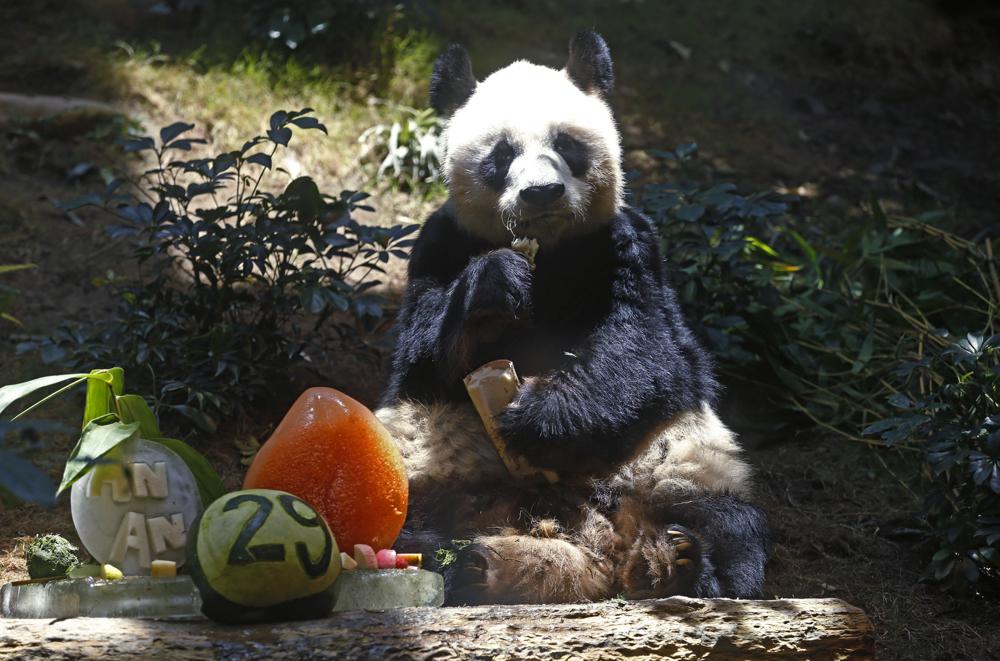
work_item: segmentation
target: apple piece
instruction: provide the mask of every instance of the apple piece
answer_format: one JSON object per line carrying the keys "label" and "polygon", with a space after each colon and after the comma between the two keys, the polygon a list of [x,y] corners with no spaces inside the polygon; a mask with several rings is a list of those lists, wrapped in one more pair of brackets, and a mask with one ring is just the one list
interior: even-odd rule
{"label": "apple piece", "polygon": [[349,555],[345,552],[340,552],[342,570],[354,570],[358,568],[358,563]]}
{"label": "apple piece", "polygon": [[371,546],[364,544],[354,544],[354,559],[357,564],[357,569],[378,569],[378,563],[376,555]]}
{"label": "apple piece", "polygon": [[389,569],[396,568],[396,551],[389,549],[382,549],[377,552],[376,556],[379,569]]}
{"label": "apple piece", "polygon": [[123,574],[121,570],[110,564],[103,564],[101,567],[100,574],[101,578],[107,580],[118,580],[123,578]]}

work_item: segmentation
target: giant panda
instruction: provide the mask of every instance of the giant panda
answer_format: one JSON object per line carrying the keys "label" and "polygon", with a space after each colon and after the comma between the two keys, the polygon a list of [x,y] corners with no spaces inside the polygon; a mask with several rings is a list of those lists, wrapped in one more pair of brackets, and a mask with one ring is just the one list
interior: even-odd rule
{"label": "giant panda", "polygon": [[[713,411],[718,388],[711,361],[684,322],[674,293],[664,279],[657,234],[649,219],[624,203],[620,139],[608,100],[614,81],[607,43],[594,32],[580,32],[570,41],[569,60],[562,71],[518,60],[477,83],[466,50],[453,44],[436,61],[431,82],[431,106],[448,121],[443,132],[448,201],[424,223],[412,250],[389,381],[377,414],[396,440],[409,472],[411,507],[398,545],[423,551],[445,576],[448,603],[542,603],[677,595],[750,598],[760,596],[769,541],[765,515],[749,501],[752,477],[735,438]],[[508,474],[468,397],[462,377],[486,362],[510,358],[525,381],[515,400],[498,416],[499,429],[511,452],[560,476],[556,484],[517,481]],[[534,265],[510,245],[513,237],[536,239],[540,245]]]}

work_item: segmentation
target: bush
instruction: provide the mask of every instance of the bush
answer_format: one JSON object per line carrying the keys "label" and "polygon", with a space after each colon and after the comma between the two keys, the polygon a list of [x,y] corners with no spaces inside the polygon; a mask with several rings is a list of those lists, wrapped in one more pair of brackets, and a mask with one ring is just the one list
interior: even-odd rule
{"label": "bush", "polygon": [[174,159],[204,140],[187,137],[194,125],[179,122],[160,129],[159,138],[139,137],[124,143],[125,151],[148,157],[148,167],[134,180],[114,179],[102,194],[92,194],[65,204],[67,208],[99,206],[120,221],[108,230],[109,237],[131,239],[140,268],[138,282],[112,280],[120,300],[113,314],[95,330],[64,323],[53,335],[21,348],[41,347],[48,362],[61,362],[76,370],[115,363],[150,382],[138,384],[142,391],[153,392],[157,414],[183,414],[204,430],[214,430],[219,416],[231,416],[265,400],[288,382],[290,372],[317,360],[319,330],[331,326],[345,342],[354,344],[382,314],[381,299],[370,290],[380,283],[370,276],[382,272],[391,258],[406,258],[411,240],[406,238],[417,226],[374,227],[357,223],[351,213],[364,207],[365,193],[345,191],[336,196],[322,194],[313,180],[302,176],[289,182],[280,193],[273,193],[272,157],[289,144],[294,128],[327,131],[308,109],[272,114],[267,132],[248,141],[238,150],[219,153],[211,158]]}
{"label": "bush", "polygon": [[359,138],[362,149],[359,159],[371,172],[375,180],[389,180],[394,187],[403,190],[430,193],[441,179],[441,138],[442,122],[431,109],[420,110],[400,105],[388,121],[366,129]]}
{"label": "bush", "polygon": [[927,462],[926,473],[930,483],[924,507],[932,536],[938,547],[932,559],[930,575],[957,591],[968,591],[981,581],[995,589],[1000,582],[1000,334],[987,338],[977,334],[970,334],[945,348],[933,350],[930,356],[900,365],[894,375],[902,390],[889,400],[898,411],[893,416],[875,423],[864,430],[866,434],[879,435],[887,444],[910,443],[925,447]]}
{"label": "bush", "polygon": [[[997,505],[990,471],[995,454],[989,421],[1000,419],[994,383],[996,359],[993,344],[995,310],[1000,306],[1000,280],[990,244],[976,245],[937,226],[940,214],[919,218],[888,217],[874,200],[865,219],[833,232],[815,223],[801,233],[787,213],[789,199],[769,193],[741,196],[728,183],[705,188],[684,182],[644,186],[639,201],[658,223],[670,276],[685,309],[713,351],[724,374],[765,386],[778,406],[852,440],[905,449],[907,456],[920,458],[928,480],[927,535],[939,548],[933,576],[955,588],[962,580],[998,579],[991,549],[1000,539]],[[656,155],[684,164],[695,152],[693,145]],[[955,337],[966,337],[964,347],[981,347],[972,353],[953,347]],[[896,415],[902,403],[913,410],[909,416]],[[967,361],[975,354],[977,368]],[[879,433],[878,441],[864,436]]]}

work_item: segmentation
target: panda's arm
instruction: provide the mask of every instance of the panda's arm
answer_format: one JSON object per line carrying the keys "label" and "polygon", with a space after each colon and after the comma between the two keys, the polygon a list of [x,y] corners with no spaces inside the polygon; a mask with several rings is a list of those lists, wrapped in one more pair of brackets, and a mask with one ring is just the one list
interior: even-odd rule
{"label": "panda's arm", "polygon": [[501,433],[511,449],[541,467],[570,472],[600,469],[631,456],[650,431],[674,414],[697,407],[703,398],[710,398],[714,385],[706,359],[684,325],[673,297],[662,281],[657,236],[648,220],[636,213],[627,210],[614,226],[615,255],[611,286],[612,302],[609,313],[597,324],[571,363],[530,383],[501,417]]}
{"label": "panda's arm", "polygon": [[408,285],[397,323],[399,335],[389,382],[382,402],[388,404],[401,397],[424,400],[435,399],[466,399],[461,377],[470,370],[477,336],[472,330],[479,326],[499,327],[496,317],[514,317],[530,309],[530,272],[526,259],[510,250],[489,250],[489,245],[459,230],[452,216],[444,210],[430,217],[421,232],[410,257]]}

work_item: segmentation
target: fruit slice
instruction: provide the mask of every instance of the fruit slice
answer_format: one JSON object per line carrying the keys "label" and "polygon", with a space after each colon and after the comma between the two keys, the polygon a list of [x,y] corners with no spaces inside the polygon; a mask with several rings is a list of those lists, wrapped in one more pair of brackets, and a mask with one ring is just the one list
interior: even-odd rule
{"label": "fruit slice", "polygon": [[244,484],[245,489],[265,488],[286,491],[306,501],[325,518],[340,548],[351,549],[356,544],[366,544],[375,548],[390,548],[400,532],[406,515],[408,496],[407,478],[401,455],[384,427],[366,407],[340,392],[327,388],[310,388],[299,397],[268,441],[260,449],[248,471]]}
{"label": "fruit slice", "polygon": [[354,558],[345,552],[340,552],[341,560],[341,564],[342,570],[353,570],[358,568],[358,565]]}
{"label": "fruit slice", "polygon": [[408,567],[421,568],[422,566],[422,553],[397,553],[397,567],[400,560],[405,561]]}
{"label": "fruit slice", "polygon": [[100,575],[102,579],[109,580],[118,580],[123,578],[123,573],[116,567],[110,564],[102,564],[100,571]]}
{"label": "fruit slice", "polygon": [[391,549],[382,549],[377,552],[376,556],[379,569],[387,569],[396,568],[397,553]]}
{"label": "fruit slice", "polygon": [[151,576],[156,577],[175,577],[177,574],[177,565],[175,562],[167,560],[153,560],[151,563]]}
{"label": "fruit slice", "polygon": [[377,556],[373,549],[369,546],[364,544],[355,544],[354,549],[354,558],[358,569],[378,569],[379,567]]}

